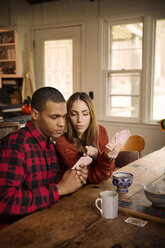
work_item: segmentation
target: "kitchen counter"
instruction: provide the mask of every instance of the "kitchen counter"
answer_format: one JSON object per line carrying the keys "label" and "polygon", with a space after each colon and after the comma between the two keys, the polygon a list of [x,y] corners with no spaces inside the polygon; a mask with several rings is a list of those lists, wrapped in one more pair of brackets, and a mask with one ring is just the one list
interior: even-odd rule
{"label": "kitchen counter", "polygon": [[25,123],[29,120],[31,120],[31,115],[22,115],[18,116],[12,117],[0,119],[0,122],[19,122],[21,126],[27,124]]}

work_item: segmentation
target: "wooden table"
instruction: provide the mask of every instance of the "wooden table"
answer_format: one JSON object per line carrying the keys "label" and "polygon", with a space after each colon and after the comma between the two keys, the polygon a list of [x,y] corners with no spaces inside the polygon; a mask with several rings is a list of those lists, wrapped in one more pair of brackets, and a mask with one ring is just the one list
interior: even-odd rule
{"label": "wooden table", "polygon": [[[86,185],[76,193],[63,197],[58,203],[51,207],[34,213],[24,218],[5,228],[0,231],[0,248],[34,248],[88,248],[112,248],[129,248],[133,247],[144,248],[165,248],[165,224],[155,221],[147,219],[148,222],[146,226],[142,227],[126,223],[124,220],[130,216],[136,215],[136,213],[126,212],[119,208],[119,213],[118,217],[112,220],[108,220],[101,217],[99,212],[95,206],[95,200],[99,195],[102,190],[116,190],[116,187],[112,185],[112,178],[98,185]],[[134,181],[127,194],[120,194],[118,199],[149,207],[153,205],[144,197],[143,186],[157,180],[165,183],[165,177],[164,173],[165,165],[165,148],[162,148],[118,170],[119,171],[123,171],[132,172],[134,175]]]}

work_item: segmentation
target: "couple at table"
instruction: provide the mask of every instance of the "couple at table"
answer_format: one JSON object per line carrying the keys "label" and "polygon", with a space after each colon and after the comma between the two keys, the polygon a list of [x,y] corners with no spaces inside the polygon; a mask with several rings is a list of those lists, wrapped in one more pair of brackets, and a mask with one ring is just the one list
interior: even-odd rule
{"label": "couple at table", "polygon": [[[42,87],[34,92],[31,102],[31,112],[32,120],[27,122],[26,126],[13,133],[8,135],[0,140],[0,228],[2,228],[26,215],[38,210],[45,208],[57,202],[60,196],[75,192],[87,182],[92,183],[98,183],[110,177],[115,168],[114,160],[119,153],[120,147],[116,145],[108,149],[105,147],[108,142],[108,135],[105,128],[96,124],[96,117],[93,104],[91,98],[84,92],[78,92],[73,94],[66,103],[64,97],[57,89],[50,87]],[[89,166],[80,165],[74,170],[70,169],[77,161],[82,156],[90,156],[93,160]],[[56,145],[51,141],[51,138],[57,140]],[[66,126],[66,133],[63,133]]]}

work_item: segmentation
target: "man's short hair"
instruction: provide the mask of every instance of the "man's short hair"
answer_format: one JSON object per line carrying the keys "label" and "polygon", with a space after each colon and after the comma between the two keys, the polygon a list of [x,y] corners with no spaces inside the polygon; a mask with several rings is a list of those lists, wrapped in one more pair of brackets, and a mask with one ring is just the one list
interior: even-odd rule
{"label": "man's short hair", "polygon": [[33,94],[31,102],[31,109],[33,109],[33,108],[39,111],[42,111],[44,108],[47,102],[48,101],[52,101],[56,103],[66,102],[64,96],[61,94],[62,93],[55,88],[51,87],[42,87],[38,89],[33,93]]}

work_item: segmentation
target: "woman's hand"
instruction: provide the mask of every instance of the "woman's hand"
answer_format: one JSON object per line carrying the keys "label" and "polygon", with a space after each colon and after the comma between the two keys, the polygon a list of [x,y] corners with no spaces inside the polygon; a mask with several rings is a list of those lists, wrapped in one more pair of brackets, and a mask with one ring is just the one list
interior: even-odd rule
{"label": "woman's hand", "polygon": [[84,152],[83,156],[88,156],[94,158],[92,159],[96,159],[98,155],[98,151],[97,148],[90,146],[85,146],[86,151]]}
{"label": "woman's hand", "polygon": [[119,152],[120,152],[121,147],[118,143],[117,145],[114,145],[109,148],[108,147],[104,153],[104,156],[111,161],[111,160],[116,158],[117,157]]}

